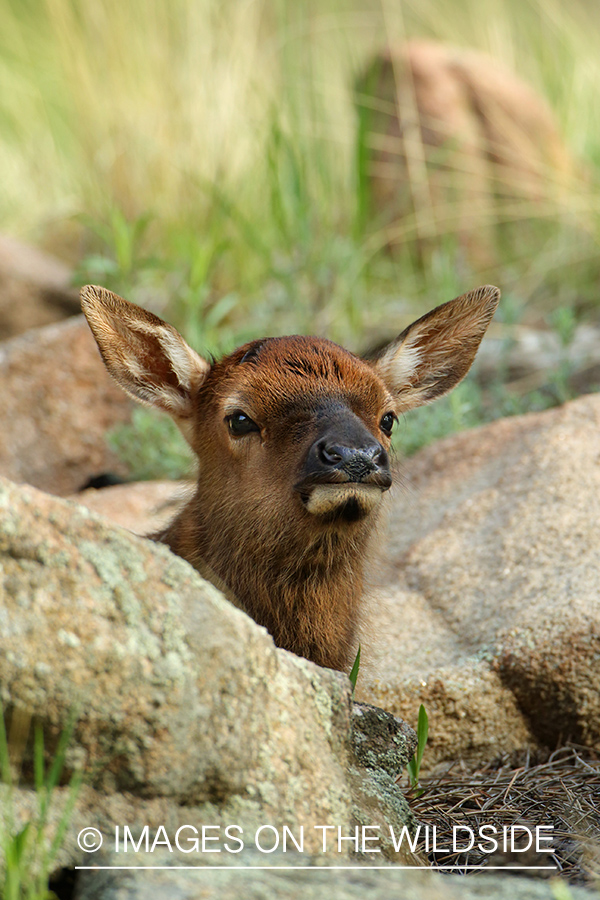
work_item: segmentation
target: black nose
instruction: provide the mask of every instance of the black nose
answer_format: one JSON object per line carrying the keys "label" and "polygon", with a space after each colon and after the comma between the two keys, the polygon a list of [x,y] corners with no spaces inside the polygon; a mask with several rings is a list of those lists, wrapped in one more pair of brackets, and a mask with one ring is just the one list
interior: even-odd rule
{"label": "black nose", "polygon": [[318,458],[324,469],[340,470],[348,475],[350,480],[360,481],[370,474],[382,469],[389,468],[388,456],[384,448],[376,441],[360,446],[349,445],[328,438],[324,438],[317,442],[316,450]]}
{"label": "black nose", "polygon": [[320,432],[309,449],[302,470],[302,484],[319,484],[352,482],[378,485],[383,491],[391,486],[392,481],[388,454],[385,449],[373,435],[361,419],[348,409],[344,408],[335,414],[327,417]]}

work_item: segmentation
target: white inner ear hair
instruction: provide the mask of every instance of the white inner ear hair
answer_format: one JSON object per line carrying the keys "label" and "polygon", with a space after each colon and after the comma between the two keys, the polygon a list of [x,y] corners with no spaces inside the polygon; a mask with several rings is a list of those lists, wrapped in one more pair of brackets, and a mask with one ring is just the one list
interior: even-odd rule
{"label": "white inner ear hair", "polygon": [[399,346],[390,348],[378,362],[377,367],[384,381],[397,392],[411,383],[423,359],[422,350],[414,346],[415,338],[409,334]]}
{"label": "white inner ear hair", "polygon": [[135,392],[137,397],[149,404],[161,408],[177,418],[187,418],[190,414],[190,406],[189,395],[180,392],[174,388],[167,385],[152,385],[145,381],[143,384],[136,384]]}
{"label": "white inner ear hair", "polygon": [[[192,356],[193,352],[179,335],[165,328],[157,330],[157,337],[164,352],[170,361],[173,371],[184,389],[191,390],[197,378],[197,366]],[[196,357],[199,362],[200,357]],[[203,366],[203,370],[207,367]]]}
{"label": "white inner ear hair", "polygon": [[180,384],[185,390],[190,391],[198,386],[209,369],[209,364],[191,348],[177,332],[168,325],[159,326],[141,321],[136,321],[133,327],[140,333],[153,335],[158,341],[165,355],[169,361],[172,369]]}

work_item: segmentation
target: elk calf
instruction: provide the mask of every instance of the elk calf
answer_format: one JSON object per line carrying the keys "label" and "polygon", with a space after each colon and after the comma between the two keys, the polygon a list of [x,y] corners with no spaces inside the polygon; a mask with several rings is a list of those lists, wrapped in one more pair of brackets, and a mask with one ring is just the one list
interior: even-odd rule
{"label": "elk calf", "polygon": [[499,289],[487,285],[436,308],[409,326],[369,363],[326,339],[298,336],[255,340],[212,364],[200,357],[168,323],[100,287],[87,286],[81,292],[83,308],[109,372],[132,397],[171,414],[199,459],[199,477],[194,496],[168,528],[154,536],[220,586],[274,637],[276,644],[325,666],[346,670],[355,649],[364,571],[383,496],[392,483],[389,455],[393,426],[403,412],[436,399],[458,384],[470,368],[480,342],[499,302]]}

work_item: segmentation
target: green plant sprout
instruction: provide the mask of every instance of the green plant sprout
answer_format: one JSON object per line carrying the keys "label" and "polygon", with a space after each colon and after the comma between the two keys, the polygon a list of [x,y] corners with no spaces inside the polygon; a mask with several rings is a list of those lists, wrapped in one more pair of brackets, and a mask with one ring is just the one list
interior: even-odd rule
{"label": "green plant sprout", "polygon": [[360,665],[361,648],[360,644],[359,644],[356,656],[352,667],[349,675],[349,679],[351,683],[352,687],[352,695],[354,696]]}
{"label": "green plant sprout", "polygon": [[417,731],[417,750],[408,764],[408,772],[411,788],[419,796],[423,793],[423,789],[419,788],[419,774],[424,752],[428,737],[429,724],[426,709],[422,703],[419,709]]}

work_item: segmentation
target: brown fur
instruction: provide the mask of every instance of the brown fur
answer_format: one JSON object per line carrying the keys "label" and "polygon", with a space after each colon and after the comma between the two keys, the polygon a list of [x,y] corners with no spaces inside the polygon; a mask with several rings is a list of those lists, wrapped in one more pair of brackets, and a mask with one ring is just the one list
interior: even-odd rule
{"label": "brown fur", "polygon": [[[163,542],[227,592],[232,599],[269,630],[278,645],[325,666],[347,669],[355,649],[365,565],[370,556],[380,504],[361,506],[361,489],[372,497],[390,486],[362,480],[355,492],[359,497],[356,518],[310,512],[310,505],[302,495],[307,459],[333,421],[356,426],[387,453],[391,438],[381,429],[382,417],[428,401],[452,388],[466,373],[499,299],[497,288],[480,288],[420,318],[370,364],[327,340],[297,336],[252,342],[210,366],[190,349],[170,325],[100,288],[88,287],[82,290],[83,306],[108,369],[134,397],[168,411],[180,425],[199,460],[199,478],[194,496],[173,523],[154,538]],[[353,490],[354,481],[339,470],[327,471],[322,489],[334,496]],[[232,435],[227,419],[241,409],[260,429],[241,437]]]}
{"label": "brown fur", "polygon": [[374,431],[387,408],[394,408],[393,399],[368,365],[330,342],[298,337],[271,340],[261,348],[259,364],[238,365],[250,344],[214,366],[197,396],[196,414],[199,422],[222,422],[224,401],[233,395],[252,418],[264,424],[264,442],[232,452],[225,428],[199,428],[191,444],[201,463],[201,475],[194,498],[173,525],[157,537],[201,570],[203,565],[225,582],[239,603],[272,634],[276,643],[322,665],[344,669],[353,648],[363,576],[374,519],[349,524],[319,524],[302,510],[300,500],[289,488],[297,478],[298,464],[314,439],[315,413],[321,405],[337,401],[347,403]]}

